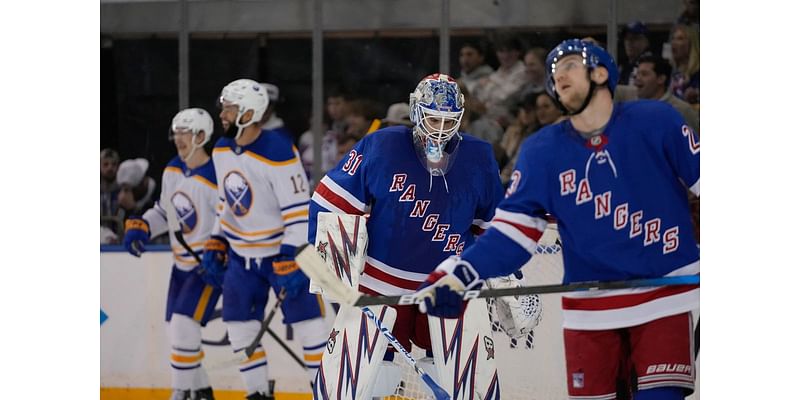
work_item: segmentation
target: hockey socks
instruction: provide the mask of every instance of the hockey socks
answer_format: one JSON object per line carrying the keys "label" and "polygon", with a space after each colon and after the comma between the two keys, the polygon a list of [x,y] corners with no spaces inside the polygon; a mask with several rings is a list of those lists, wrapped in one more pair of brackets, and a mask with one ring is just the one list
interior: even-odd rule
{"label": "hockey socks", "polygon": [[[239,368],[247,394],[253,394],[258,392],[265,393],[269,392],[266,352],[260,343],[250,358],[240,364]],[[257,335],[260,329],[260,321],[252,320],[248,321],[230,321],[226,322],[230,341],[235,353],[244,352],[247,347]]]}
{"label": "hockey socks", "polygon": [[297,322],[292,324],[297,335],[303,346],[303,355],[310,381],[313,382],[318,372],[322,357],[328,341],[330,328],[326,325],[323,318],[314,318],[314,319]]}

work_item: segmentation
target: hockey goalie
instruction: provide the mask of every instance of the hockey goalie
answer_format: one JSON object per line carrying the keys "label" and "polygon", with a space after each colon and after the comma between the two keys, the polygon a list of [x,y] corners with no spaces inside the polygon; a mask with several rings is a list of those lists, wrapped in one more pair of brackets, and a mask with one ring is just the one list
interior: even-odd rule
{"label": "hockey goalie", "polygon": [[[445,74],[434,74],[423,78],[409,98],[413,127],[393,126],[379,130],[365,137],[320,181],[310,203],[309,242],[337,277],[352,290],[373,295],[400,295],[413,293],[441,261],[461,253],[486,228],[503,193],[491,145],[458,131],[464,110],[464,99],[455,81]],[[375,306],[370,309],[403,348],[410,350],[412,343],[426,351],[426,358],[417,361],[453,399],[500,399],[500,387],[494,355],[494,343],[485,300],[479,299],[453,305],[461,310],[458,319],[440,319],[422,314],[416,305],[400,306]],[[341,306],[334,324],[314,387],[314,399],[369,399],[393,394],[401,379],[401,368],[393,362],[395,349],[388,347],[388,340],[359,308]],[[511,335],[524,335],[531,331],[538,320],[538,299],[508,297],[497,302],[504,303],[501,320],[504,330]],[[513,276],[496,280],[496,285],[519,285],[518,279]],[[312,282],[312,289],[325,294],[325,287]]]}

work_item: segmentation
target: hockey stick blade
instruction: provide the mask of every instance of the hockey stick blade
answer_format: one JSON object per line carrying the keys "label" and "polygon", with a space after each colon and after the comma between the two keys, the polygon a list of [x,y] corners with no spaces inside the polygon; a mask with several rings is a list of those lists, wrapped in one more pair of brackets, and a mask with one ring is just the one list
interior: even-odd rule
{"label": "hockey stick blade", "polygon": [[[526,286],[514,288],[472,290],[463,292],[463,299],[468,300],[478,298],[483,298],[540,294],[561,293],[580,291],[610,290],[617,289],[685,285],[700,285],[700,275],[681,276],[641,279],[613,281],[595,281],[577,282],[566,284],[560,284],[533,286]],[[361,295],[354,304],[357,307],[373,305],[407,305],[420,303],[423,299],[414,293],[400,296],[377,296]]]}

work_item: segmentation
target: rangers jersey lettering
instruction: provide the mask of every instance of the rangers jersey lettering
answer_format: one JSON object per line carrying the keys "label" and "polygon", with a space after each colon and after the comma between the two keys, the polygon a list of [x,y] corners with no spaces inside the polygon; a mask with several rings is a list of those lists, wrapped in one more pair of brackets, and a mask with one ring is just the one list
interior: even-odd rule
{"label": "rangers jersey lettering", "polygon": [[[687,187],[699,196],[699,142],[672,106],[656,101],[639,101],[616,105],[603,134],[586,140],[567,121],[544,128],[523,143],[516,171],[515,189],[500,204],[491,228],[463,257],[471,262],[483,278],[507,274],[522,266],[531,256],[545,226],[544,217],[546,211],[556,217],[563,246],[564,282],[624,280],[699,273],[699,252],[694,240],[686,192]],[[699,288],[638,289],[571,294],[564,299],[564,327],[576,329],[606,329],[636,325],[658,318],[691,310],[699,306]]]}
{"label": "rangers jersey lettering", "polygon": [[268,257],[279,253],[281,245],[298,246],[304,242],[307,230],[308,216],[309,186],[297,150],[285,136],[270,130],[264,130],[254,142],[245,146],[238,146],[232,138],[220,138],[212,151],[218,181],[219,213],[217,230],[223,233],[236,253],[245,257]]}
{"label": "rangers jersey lettering", "polygon": [[[198,168],[190,169],[176,155],[165,168],[162,177],[162,188],[159,201],[151,209],[144,213],[143,218],[149,222],[152,238],[168,231],[167,214],[164,206],[171,203],[176,212],[185,241],[196,253],[201,254],[206,240],[210,235],[215,223],[215,209],[217,202],[217,181],[214,172],[214,163],[210,160]],[[195,258],[178,243],[171,235],[170,242],[176,266],[182,270],[190,270],[197,265]]]}
{"label": "rangers jersey lettering", "polygon": [[474,241],[473,233],[479,233],[486,229],[503,191],[491,146],[487,143],[466,135],[460,143],[454,163],[446,176],[447,186],[441,177],[432,177],[417,158],[413,147],[411,128],[396,126],[377,131],[363,139],[320,182],[311,200],[308,240],[315,244],[316,226],[316,214],[320,211],[362,215],[371,207],[367,226],[369,241],[365,268],[360,281],[362,291],[387,295],[407,294],[415,290],[433,269],[448,256],[460,254]]}

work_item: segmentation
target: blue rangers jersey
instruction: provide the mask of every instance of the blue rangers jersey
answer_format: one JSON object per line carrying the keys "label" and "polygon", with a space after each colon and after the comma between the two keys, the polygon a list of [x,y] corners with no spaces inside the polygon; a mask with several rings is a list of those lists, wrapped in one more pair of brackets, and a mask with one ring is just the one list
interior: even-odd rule
{"label": "blue rangers jersey", "polygon": [[375,132],[362,139],[321,181],[311,199],[309,230],[309,243],[315,243],[317,213],[323,211],[359,215],[370,209],[370,214],[366,223],[369,240],[365,267],[360,279],[360,290],[370,294],[397,295],[413,292],[436,266],[449,256],[459,254],[474,241],[473,234],[480,233],[486,228],[503,193],[498,168],[494,159],[491,145],[478,139],[464,135],[450,169],[445,177],[437,176],[432,178],[417,157],[413,146],[411,127],[393,126]]}
{"label": "blue rangers jersey", "polygon": [[280,131],[264,130],[254,142],[245,146],[238,146],[232,138],[220,138],[213,149],[213,156],[219,188],[219,223],[214,234],[223,233],[236,253],[244,257],[256,258],[273,256],[279,253],[294,255],[294,248],[305,242],[308,219],[309,185],[296,148]]}
{"label": "blue rangers jersey", "polygon": [[[150,209],[144,213],[143,218],[149,223],[152,238],[168,231],[167,213],[164,207],[171,203],[176,212],[185,241],[198,255],[202,254],[204,244],[210,235],[215,223],[215,208],[217,204],[217,183],[212,160],[192,170],[176,156],[165,167],[162,177],[162,188],[159,201]],[[170,235],[170,245],[173,253],[175,264],[179,269],[187,271],[197,266],[197,260]]]}
{"label": "blue rangers jersey", "polygon": [[[699,197],[700,167],[699,140],[677,112],[669,104],[656,101],[639,101],[615,105],[610,119],[602,134],[586,140],[567,121],[546,127],[525,141],[505,199],[499,205],[491,227],[462,257],[472,263],[482,278],[508,274],[524,265],[533,254],[546,223],[544,217],[546,212],[556,217],[563,247],[564,282],[621,280],[699,274],[699,251],[694,239],[686,191],[687,187]],[[581,292],[564,296],[564,327],[576,329],[607,329],[630,326],[697,308],[699,304],[699,288],[678,286],[599,292]]]}

